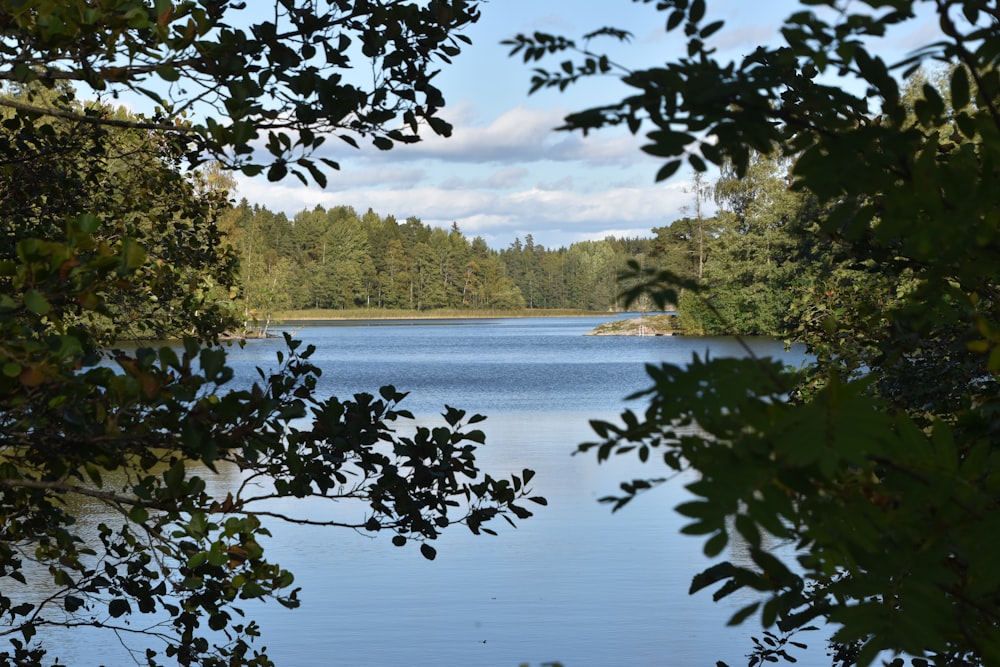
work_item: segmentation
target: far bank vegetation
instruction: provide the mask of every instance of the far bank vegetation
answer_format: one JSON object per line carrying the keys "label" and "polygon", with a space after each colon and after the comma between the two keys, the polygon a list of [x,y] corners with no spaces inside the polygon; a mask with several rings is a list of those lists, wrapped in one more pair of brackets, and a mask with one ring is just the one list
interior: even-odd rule
{"label": "far bank vegetation", "polygon": [[[514,239],[506,248],[495,250],[481,237],[468,238],[455,224],[449,229],[434,228],[413,217],[401,220],[369,210],[362,214],[347,206],[304,210],[291,217],[243,201],[222,215],[220,229],[241,258],[240,288],[234,317],[246,335],[265,335],[275,320],[377,318],[445,316],[453,317],[538,315],[623,312],[627,305],[621,295],[633,284],[625,275],[630,261],[647,271],[667,271],[681,281],[702,291],[680,290],[674,304],[679,316],[656,331],[662,333],[788,335],[788,317],[796,292],[815,281],[810,277],[824,270],[823,249],[803,242],[817,212],[802,195],[786,190],[787,164],[760,154],[743,180],[725,173],[713,184],[698,176],[692,189],[693,214],[652,230],[648,238],[612,238],[574,243],[568,247],[548,248],[534,242],[532,235]],[[660,310],[646,300],[630,305],[633,310]],[[718,208],[712,217],[703,213],[712,199]]]}

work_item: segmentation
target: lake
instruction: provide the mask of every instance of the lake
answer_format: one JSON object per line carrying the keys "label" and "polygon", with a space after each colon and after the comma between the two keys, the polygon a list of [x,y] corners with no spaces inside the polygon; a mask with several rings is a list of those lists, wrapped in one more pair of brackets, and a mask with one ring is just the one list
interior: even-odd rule
{"label": "lake", "polygon": [[[300,328],[295,336],[318,347],[312,361],[323,369],[319,392],[344,396],[390,384],[412,393],[402,404],[423,424],[437,423],[444,404],[488,415],[482,426],[488,441],[478,454],[481,468],[498,477],[530,467],[538,473],[531,486],[550,501],[516,529],[497,523],[498,536],[474,536],[462,526],[453,527],[436,543],[438,559],[427,562],[415,547],[394,548],[386,535],[374,539],[349,531],[272,524],[269,556],[294,572],[304,602],[299,610],[286,610],[274,604],[247,604],[247,611],[260,619],[269,653],[278,666],[445,666],[513,667],[559,661],[568,667],[691,665],[745,665],[755,625],[730,630],[725,619],[746,600],[714,604],[709,594],[687,595],[691,577],[709,564],[701,553],[701,540],[677,534],[683,522],[671,509],[686,499],[682,479],[662,486],[613,515],[595,499],[615,491],[622,480],[665,474],[664,467],[630,460],[598,465],[593,456],[571,456],[577,444],[593,438],[588,419],[613,419],[625,405],[623,397],[648,385],[643,365],[664,362],[687,363],[694,353],[728,356],[745,354],[736,341],[728,338],[648,337],[595,337],[583,335],[606,318],[353,322]],[[230,362],[239,377],[250,378],[255,366],[273,367],[282,340],[259,340],[231,352]],[[773,340],[752,339],[754,351],[800,364],[804,354]],[[819,636],[803,637],[811,651],[798,655],[800,665],[823,665],[824,643]],[[70,664],[97,664],[115,646],[107,646]],[[298,506],[296,514],[321,516],[322,507]],[[58,654],[65,657],[88,648],[68,647]],[[736,546],[726,558],[741,558]]]}

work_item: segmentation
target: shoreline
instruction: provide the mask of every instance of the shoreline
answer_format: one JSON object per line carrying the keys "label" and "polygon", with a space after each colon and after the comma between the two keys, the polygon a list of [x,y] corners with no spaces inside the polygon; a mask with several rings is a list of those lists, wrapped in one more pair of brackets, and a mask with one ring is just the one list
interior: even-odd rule
{"label": "shoreline", "polygon": [[629,311],[608,312],[547,309],[533,312],[513,311],[470,311],[466,312],[455,310],[423,312],[419,311],[382,311],[372,312],[348,311],[340,315],[333,311],[313,314],[309,311],[292,311],[279,313],[272,317],[271,326],[284,326],[290,323],[301,324],[316,324],[351,321],[443,320],[484,319],[526,319],[570,317],[581,318],[613,318],[634,314]]}
{"label": "shoreline", "polygon": [[290,329],[293,336],[298,329],[314,326],[357,325],[379,326],[398,324],[427,325],[444,322],[508,319],[592,318],[606,320],[584,334],[588,336],[662,336],[683,334],[676,326],[676,315],[672,313],[640,313],[636,311],[624,311],[606,312],[547,309],[531,311],[501,312],[427,311],[348,311],[342,314],[332,314],[338,311],[294,311],[284,312],[272,317],[267,335],[248,332],[242,335],[234,335],[228,338],[249,340],[281,337],[280,329]]}
{"label": "shoreline", "polygon": [[621,319],[603,323],[599,325],[585,335],[592,336],[673,336],[684,334],[677,327],[677,316],[673,314],[659,314],[651,315],[645,314],[635,318]]}

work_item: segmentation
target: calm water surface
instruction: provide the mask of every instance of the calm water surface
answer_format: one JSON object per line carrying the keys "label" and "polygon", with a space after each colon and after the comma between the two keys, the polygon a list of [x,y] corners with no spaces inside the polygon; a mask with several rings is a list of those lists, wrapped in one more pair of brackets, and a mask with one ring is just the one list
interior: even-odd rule
{"label": "calm water surface", "polygon": [[[591,456],[571,456],[576,444],[593,438],[588,419],[616,417],[629,393],[646,387],[645,363],[687,363],[694,353],[728,356],[745,354],[733,339],[668,337],[592,337],[582,335],[604,319],[574,318],[426,322],[362,322],[300,328],[295,335],[318,348],[312,360],[324,370],[319,391],[343,396],[389,384],[411,393],[403,404],[423,423],[433,423],[446,404],[486,415],[487,445],[478,453],[482,468],[497,476],[528,467],[537,471],[533,490],[550,501],[516,529],[497,523],[498,536],[475,536],[456,525],[437,543],[438,559],[426,562],[415,548],[394,548],[386,535],[373,539],[351,532],[272,524],[271,558],[294,571],[304,602],[299,610],[286,610],[275,605],[248,605],[247,612],[259,616],[270,655],[278,665],[297,667],[348,665],[380,667],[439,666],[513,667],[561,660],[567,667],[630,666],[745,664],[751,628],[725,629],[725,620],[744,600],[715,605],[708,594],[687,595],[690,578],[707,565],[698,539],[678,535],[682,523],[671,509],[686,498],[682,479],[664,485],[614,515],[595,499],[615,491],[622,480],[664,474],[664,468],[625,460],[599,466]],[[272,367],[283,341],[255,341],[230,356],[238,376],[249,377],[255,366]],[[803,355],[771,340],[752,340],[755,350],[799,365]],[[819,637],[813,637],[799,664],[822,665],[823,647]],[[296,513],[321,517],[327,508],[296,503]]]}

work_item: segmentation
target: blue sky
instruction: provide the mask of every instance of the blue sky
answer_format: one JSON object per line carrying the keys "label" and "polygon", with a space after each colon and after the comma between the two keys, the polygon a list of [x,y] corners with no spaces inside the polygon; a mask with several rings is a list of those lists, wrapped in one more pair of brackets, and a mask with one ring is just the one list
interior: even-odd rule
{"label": "blue sky", "polygon": [[[307,207],[347,205],[403,219],[414,215],[429,225],[448,227],[455,222],[468,237],[481,236],[494,248],[503,248],[531,233],[536,243],[552,248],[609,236],[650,236],[652,229],[684,216],[693,204],[690,187],[691,172],[683,170],[667,183],[653,183],[658,164],[638,150],[643,140],[618,131],[587,136],[553,131],[567,112],[620,98],[625,90],[615,79],[594,80],[565,92],[543,91],[527,96],[531,68],[507,56],[508,49],[498,42],[517,33],[548,32],[575,38],[598,27],[613,26],[632,31],[635,39],[624,47],[605,42],[623,65],[641,67],[664,62],[682,46],[680,37],[663,32],[664,14],[645,4],[621,0],[491,0],[483,4],[481,20],[466,33],[474,42],[438,78],[448,103],[444,115],[456,128],[449,139],[430,137],[421,143],[382,152],[370,146],[357,150],[344,146],[334,157],[341,165],[325,189],[301,186],[294,178],[274,185],[263,179],[240,179],[237,196],[291,215]],[[769,0],[755,3],[733,0],[709,1],[709,17],[725,19],[726,27],[716,35],[717,45],[732,58],[747,54],[759,44],[775,40],[782,19],[800,6],[792,0]],[[907,48],[914,37],[909,34],[892,42],[893,48]]]}

